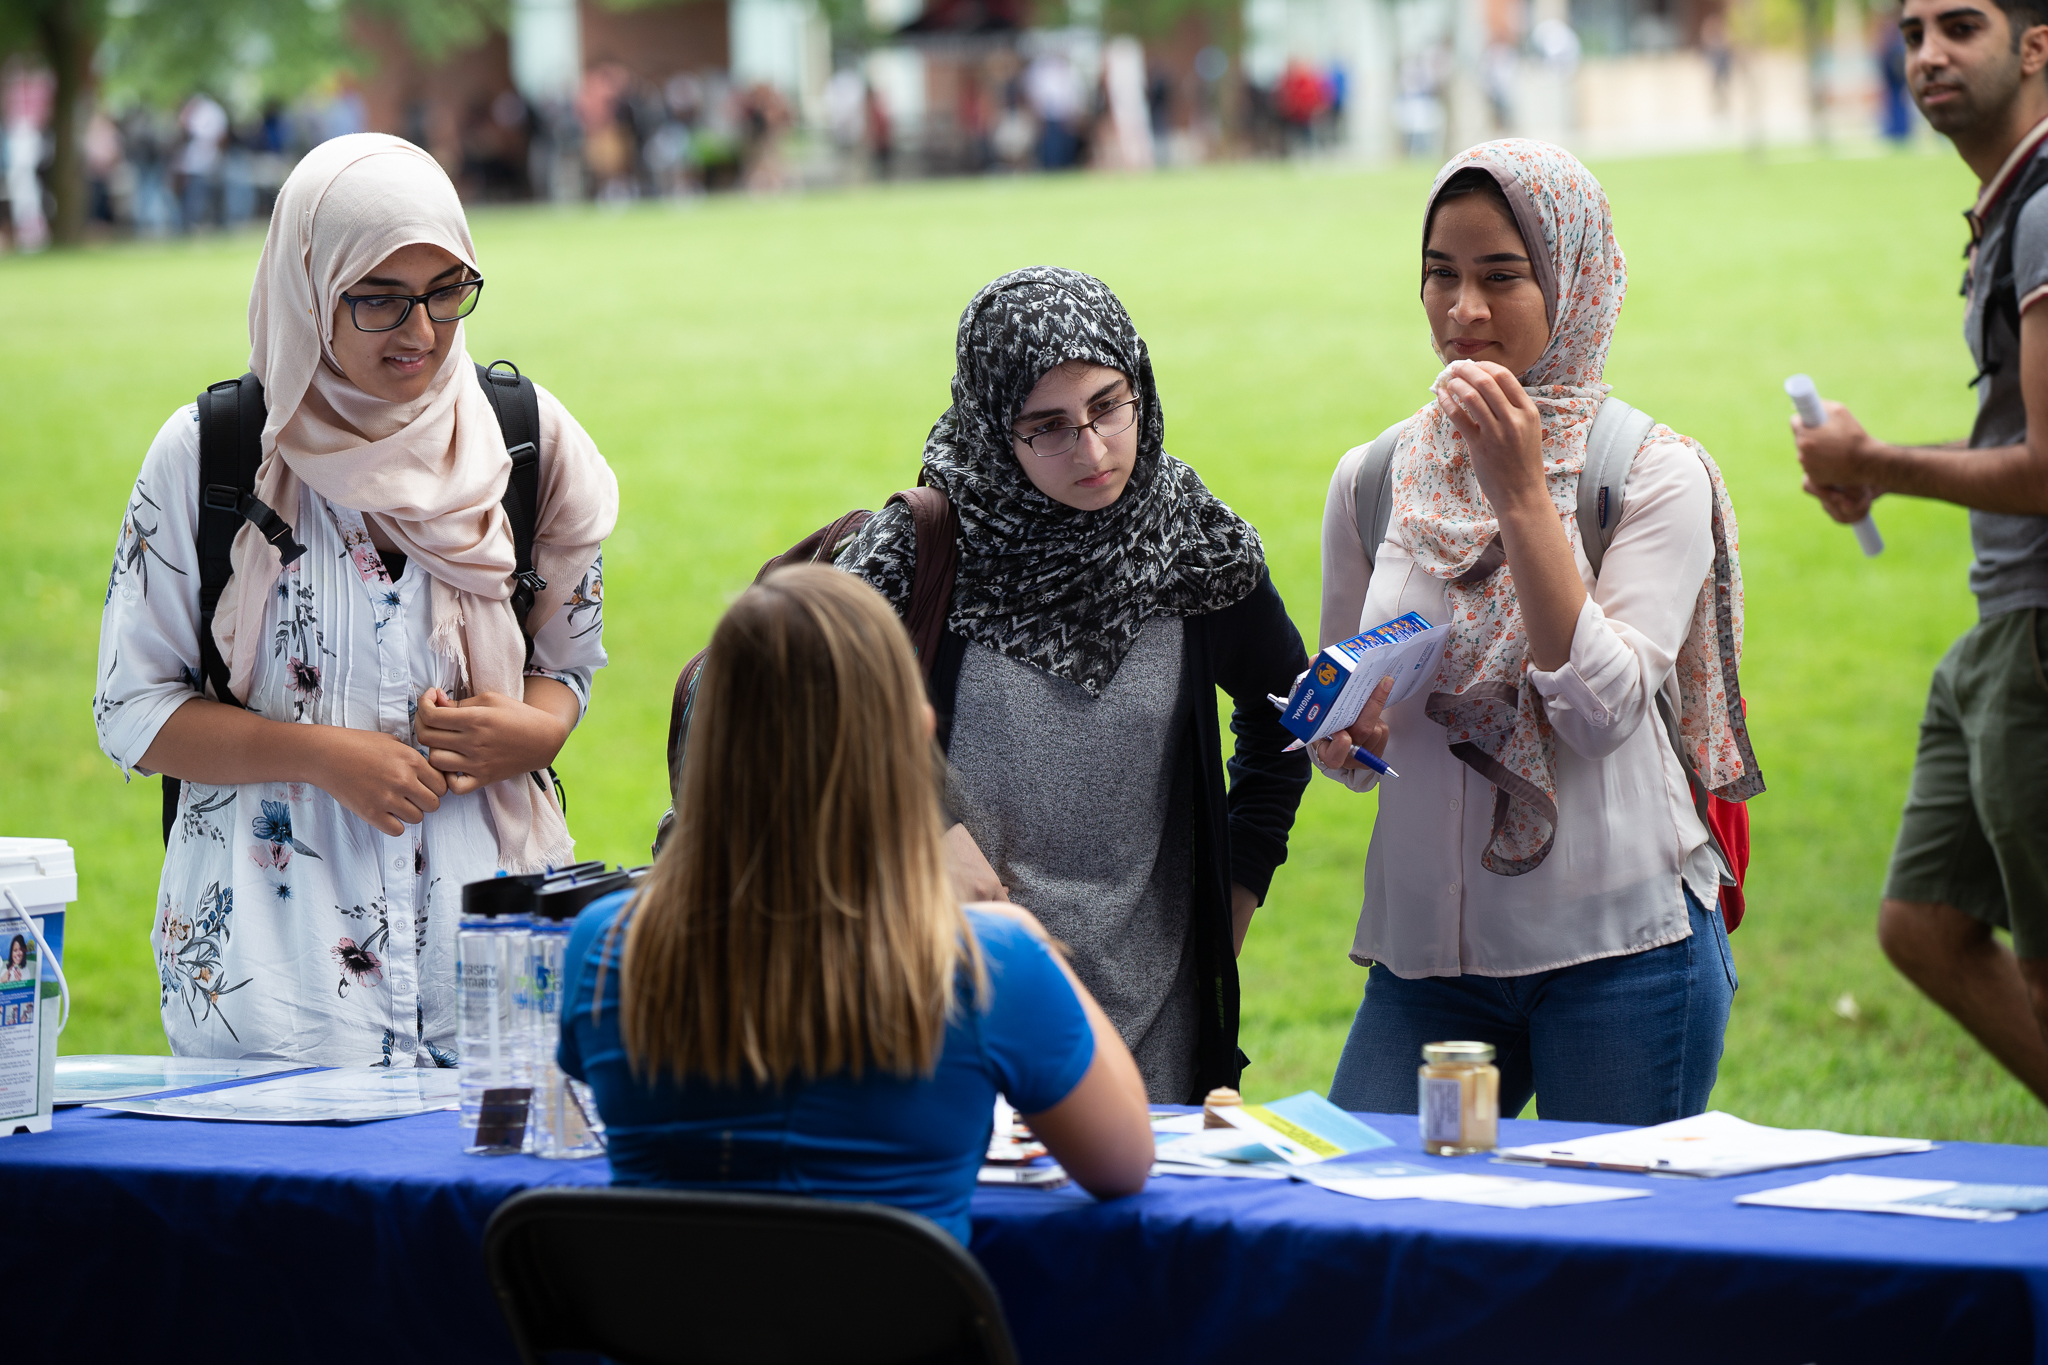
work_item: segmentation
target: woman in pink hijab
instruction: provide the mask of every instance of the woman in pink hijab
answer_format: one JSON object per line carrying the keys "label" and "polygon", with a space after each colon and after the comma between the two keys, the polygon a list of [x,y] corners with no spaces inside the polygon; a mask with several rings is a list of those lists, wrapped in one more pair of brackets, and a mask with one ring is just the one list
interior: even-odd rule
{"label": "woman in pink hijab", "polygon": [[617,520],[617,482],[588,435],[548,391],[539,390],[540,485],[533,568],[545,582],[524,622],[514,614],[514,539],[500,503],[512,463],[464,342],[464,323],[485,287],[459,199],[439,164],[413,144],[371,133],[327,141],[302,161],[282,188],[258,266],[249,309],[251,361],[267,406],[254,496],[282,517],[306,552],[288,564],[252,523],[242,526],[212,628],[237,706],[219,699],[200,677],[198,580],[199,430],[196,404],[175,412],[150,446],[127,509],[103,618],[95,715],[103,750],[125,771],[181,778],[152,931],[166,1032],[178,1055],[270,1057],[325,1065],[454,1065],[454,939],[463,883],[571,861],[574,849],[553,787],[531,775],[548,769],[587,706],[591,677],[603,665],[601,544]]}

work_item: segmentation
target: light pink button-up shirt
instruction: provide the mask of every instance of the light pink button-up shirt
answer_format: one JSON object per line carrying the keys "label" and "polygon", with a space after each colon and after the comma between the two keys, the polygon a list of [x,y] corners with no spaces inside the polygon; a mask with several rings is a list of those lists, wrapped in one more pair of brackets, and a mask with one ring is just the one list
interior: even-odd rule
{"label": "light pink button-up shirt", "polygon": [[[1492,821],[1493,786],[1450,754],[1441,727],[1424,715],[1425,691],[1388,710],[1388,762],[1401,776],[1382,784],[1374,773],[1319,770],[1359,792],[1381,790],[1365,871],[1363,901],[1351,957],[1362,964],[1378,960],[1403,978],[1462,975],[1517,976],[1674,943],[1692,932],[1680,880],[1710,907],[1719,890],[1719,864],[1655,709],[1656,691],[1677,703],[1672,669],[1712,562],[1711,489],[1700,460],[1673,439],[1648,442],[1630,467],[1624,511],[1597,582],[1571,530],[1578,569],[1588,591],[1566,664],[1555,672],[1529,671],[1555,731],[1556,843],[1543,864],[1520,877],[1497,876],[1480,865]],[[1323,521],[1321,647],[1412,610],[1439,624],[1449,609],[1443,583],[1423,572],[1392,538],[1368,562],[1355,523],[1354,482],[1367,448],[1346,453],[1332,479]]]}

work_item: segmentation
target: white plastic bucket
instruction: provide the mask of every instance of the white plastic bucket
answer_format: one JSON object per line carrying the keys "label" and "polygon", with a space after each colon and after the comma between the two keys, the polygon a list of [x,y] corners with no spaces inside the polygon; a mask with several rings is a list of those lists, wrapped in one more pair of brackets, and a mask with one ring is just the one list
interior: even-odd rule
{"label": "white plastic bucket", "polygon": [[65,914],[78,895],[73,851],[63,839],[0,837],[0,1137],[48,1130],[51,1125],[57,1039],[70,1015],[69,991],[61,967]]}

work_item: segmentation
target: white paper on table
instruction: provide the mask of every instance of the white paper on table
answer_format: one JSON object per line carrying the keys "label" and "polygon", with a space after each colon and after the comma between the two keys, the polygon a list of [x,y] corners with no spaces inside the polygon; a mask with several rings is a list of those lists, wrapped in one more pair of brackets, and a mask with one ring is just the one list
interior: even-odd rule
{"label": "white paper on table", "polygon": [[1773,1190],[1737,1196],[1736,1204],[1811,1210],[1888,1213],[1978,1222],[2003,1222],[2017,1217],[2012,1210],[1904,1202],[1957,1189],[1961,1182],[1847,1175],[1837,1175]]}
{"label": "white paper on table", "polygon": [[250,1060],[138,1055],[91,1054],[62,1056],[57,1059],[54,1106],[62,1107],[155,1094],[167,1091],[308,1069],[304,1063],[273,1060]]}
{"label": "white paper on table", "polygon": [[459,1071],[451,1068],[347,1068],[308,1072],[200,1094],[97,1102],[88,1107],[166,1117],[272,1123],[356,1123],[401,1117],[455,1107],[459,1094]]}
{"label": "white paper on table", "polygon": [[1573,1166],[1713,1178],[1844,1160],[1934,1150],[1930,1141],[1847,1135],[1821,1130],[1787,1130],[1752,1124],[1719,1110],[1663,1124],[1562,1142],[1533,1144],[1500,1150],[1497,1159],[1511,1163]]}
{"label": "white paper on table", "polygon": [[1168,1114],[1153,1114],[1150,1118],[1150,1126],[1155,1134],[1192,1134],[1204,1131],[1205,1117],[1200,1110],[1188,1113]]}
{"label": "white paper on table", "polygon": [[1597,1185],[1466,1174],[1427,1174],[1408,1176],[1346,1176],[1336,1166],[1326,1170],[1296,1170],[1295,1178],[1341,1194],[1372,1200],[1416,1199],[1511,1208],[1549,1207],[1647,1197],[1651,1191]]}
{"label": "white paper on table", "polygon": [[1155,1162],[1149,1171],[1152,1176],[1174,1175],[1178,1176],[1236,1178],[1267,1180],[1287,1180],[1290,1176],[1290,1168],[1279,1162],[1251,1163],[1215,1161],[1196,1164],[1195,1158],[1184,1160],[1163,1159]]}

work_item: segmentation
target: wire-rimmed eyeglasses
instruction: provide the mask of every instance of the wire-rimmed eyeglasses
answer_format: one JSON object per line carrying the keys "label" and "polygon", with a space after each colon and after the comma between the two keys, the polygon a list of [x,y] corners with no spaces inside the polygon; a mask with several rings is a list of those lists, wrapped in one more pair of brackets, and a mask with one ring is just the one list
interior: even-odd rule
{"label": "wire-rimmed eyeglasses", "polygon": [[1111,408],[1090,422],[1078,425],[1063,425],[1028,436],[1013,431],[1013,436],[1027,445],[1035,456],[1053,458],[1071,453],[1077,447],[1082,430],[1092,430],[1105,441],[1128,430],[1136,420],[1139,399],[1133,398]]}
{"label": "wire-rimmed eyeglasses", "polygon": [[440,323],[459,321],[473,312],[485,280],[478,276],[422,295],[351,295],[343,292],[339,297],[350,306],[352,321],[358,330],[371,333],[395,330],[407,321],[415,304],[425,305],[430,321]]}

